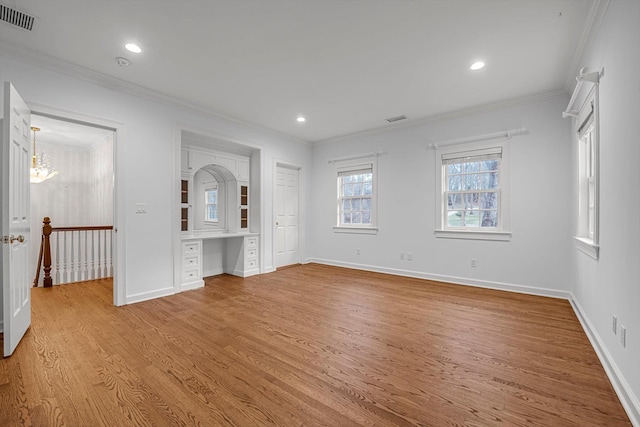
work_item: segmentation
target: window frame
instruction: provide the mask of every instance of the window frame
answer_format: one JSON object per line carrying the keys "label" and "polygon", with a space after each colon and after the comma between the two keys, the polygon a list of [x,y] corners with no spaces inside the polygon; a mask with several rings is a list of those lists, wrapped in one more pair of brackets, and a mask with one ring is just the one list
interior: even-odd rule
{"label": "window frame", "polygon": [[[436,148],[435,152],[436,190],[436,221],[434,233],[438,238],[446,238],[480,240],[508,241],[512,238],[510,218],[510,185],[509,163],[510,159],[508,139],[488,142],[476,142],[453,144]],[[446,180],[447,176],[446,167],[448,160],[479,157],[496,154],[500,152],[500,164],[498,172],[499,192],[498,198],[499,202],[497,211],[498,227],[451,227],[447,225],[447,195]]]}
{"label": "window frame", "polygon": [[[334,161],[335,168],[334,175],[336,190],[336,207],[334,232],[341,233],[364,234],[377,234],[378,230],[377,223],[377,194],[378,190],[377,179],[377,157],[368,157],[346,160]],[[344,199],[341,194],[340,178],[349,172],[356,172],[371,169],[372,179],[372,184],[371,205],[370,212],[371,224],[343,224],[341,220],[341,207]]]}
{"label": "window frame", "polygon": [[577,169],[578,173],[577,180],[577,206],[576,233],[574,237],[578,249],[596,260],[599,259],[599,110],[598,87],[596,83],[591,89],[587,95],[574,122],[577,145]]}
{"label": "window frame", "polygon": [[[205,185],[204,192],[204,196],[205,200],[204,205],[204,220],[203,220],[205,224],[213,224],[218,225],[220,224],[219,197],[220,193],[217,184],[213,185]],[[209,219],[209,206],[211,205],[208,201],[208,192],[213,191],[215,190],[216,194],[216,219],[214,220]]]}

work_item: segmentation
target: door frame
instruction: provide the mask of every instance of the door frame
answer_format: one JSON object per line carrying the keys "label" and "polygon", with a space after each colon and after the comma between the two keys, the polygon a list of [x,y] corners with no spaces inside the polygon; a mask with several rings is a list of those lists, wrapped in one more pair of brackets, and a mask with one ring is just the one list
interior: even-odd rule
{"label": "door frame", "polygon": [[272,259],[273,271],[277,270],[276,261],[276,230],[275,219],[277,216],[277,194],[276,187],[277,171],[278,167],[298,170],[298,251],[297,262],[303,264],[305,259],[304,255],[305,251],[303,245],[305,235],[306,237],[305,218],[305,214],[303,208],[303,195],[304,171],[303,166],[284,160],[273,158],[272,185],[272,219],[271,223],[272,243]]}
{"label": "door frame", "polygon": [[113,175],[114,179],[113,196],[113,223],[114,231],[113,236],[114,240],[113,251],[113,305],[118,306],[126,305],[125,256],[125,246],[124,237],[119,236],[121,230],[125,230],[125,213],[124,208],[125,204],[124,195],[125,169],[124,142],[125,127],[124,123],[114,121],[81,113],[75,112],[37,103],[26,101],[33,115],[37,115],[59,120],[110,130],[114,132],[113,151]]}

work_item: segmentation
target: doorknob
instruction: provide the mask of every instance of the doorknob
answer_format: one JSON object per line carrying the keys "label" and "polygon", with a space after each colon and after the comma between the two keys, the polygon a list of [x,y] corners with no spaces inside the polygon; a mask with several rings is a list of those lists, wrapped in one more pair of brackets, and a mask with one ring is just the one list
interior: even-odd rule
{"label": "doorknob", "polygon": [[21,243],[25,240],[23,235],[19,235],[18,238],[12,235],[9,237],[10,243],[14,243],[16,240]]}

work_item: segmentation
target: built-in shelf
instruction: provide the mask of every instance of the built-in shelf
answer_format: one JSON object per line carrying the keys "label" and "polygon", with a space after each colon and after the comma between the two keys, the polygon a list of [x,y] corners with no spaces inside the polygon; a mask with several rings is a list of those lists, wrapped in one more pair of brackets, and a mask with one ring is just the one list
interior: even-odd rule
{"label": "built-in shelf", "polygon": [[189,209],[188,205],[189,201],[189,180],[181,180],[181,231],[189,231],[189,219],[188,221],[189,213]]}

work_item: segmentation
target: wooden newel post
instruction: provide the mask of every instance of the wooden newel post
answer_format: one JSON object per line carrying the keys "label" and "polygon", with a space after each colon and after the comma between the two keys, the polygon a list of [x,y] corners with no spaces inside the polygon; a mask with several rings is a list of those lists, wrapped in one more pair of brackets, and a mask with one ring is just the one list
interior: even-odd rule
{"label": "wooden newel post", "polygon": [[50,237],[52,230],[50,223],[51,222],[49,217],[44,217],[43,222],[43,245],[44,243],[43,251],[43,266],[44,270],[43,287],[52,287],[51,268],[51,258]]}

